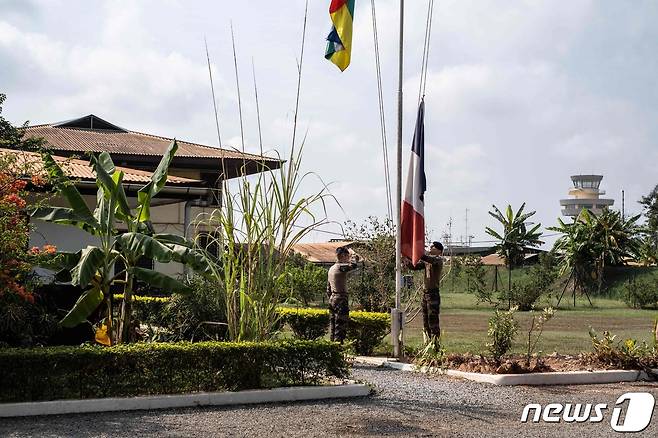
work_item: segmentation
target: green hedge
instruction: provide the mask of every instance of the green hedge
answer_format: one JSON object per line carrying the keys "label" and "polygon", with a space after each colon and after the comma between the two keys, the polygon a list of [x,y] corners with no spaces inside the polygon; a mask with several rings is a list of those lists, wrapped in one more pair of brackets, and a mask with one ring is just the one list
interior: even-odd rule
{"label": "green hedge", "polygon": [[[348,326],[347,339],[353,342],[355,350],[359,355],[370,355],[376,346],[380,344],[389,331],[390,327],[390,315],[386,313],[353,311],[350,314],[350,321]],[[328,333],[329,317],[328,309],[280,307],[278,310],[281,316],[281,322],[289,325],[296,337],[307,340],[311,340],[323,337]],[[167,321],[163,314],[163,310],[170,298],[165,298],[135,296],[133,306],[136,316],[140,321],[157,325],[166,325]],[[121,300],[123,295],[115,295],[115,299]]]}
{"label": "green hedge", "polygon": [[329,312],[325,309],[288,308],[282,307],[278,309],[282,320],[289,325],[295,335],[300,338],[310,340],[325,336],[328,330],[329,318]]}
{"label": "green hedge", "polygon": [[295,341],[250,343],[201,342],[197,343],[141,343],[108,347],[92,346],[70,347],[52,347],[21,349],[0,349],[0,402],[12,402],[80,398],[114,397],[206,391],[239,390],[280,386],[314,384],[326,376],[345,377],[349,371],[340,345],[324,341]]}
{"label": "green hedge", "polygon": [[[390,325],[390,315],[386,313],[352,311],[349,315],[349,320],[347,334],[347,339],[352,342],[356,353],[363,355],[370,355],[373,351],[382,341],[389,331]],[[296,336],[305,339],[316,339],[325,335],[328,331],[329,317],[329,311],[324,309],[288,308],[281,307],[279,311],[283,321],[289,325]]]}
{"label": "green hedge", "polygon": [[350,320],[347,331],[347,338],[354,341],[354,348],[357,353],[363,355],[371,355],[375,347],[377,347],[388,333],[390,328],[390,315],[386,313],[356,311],[350,313]]}

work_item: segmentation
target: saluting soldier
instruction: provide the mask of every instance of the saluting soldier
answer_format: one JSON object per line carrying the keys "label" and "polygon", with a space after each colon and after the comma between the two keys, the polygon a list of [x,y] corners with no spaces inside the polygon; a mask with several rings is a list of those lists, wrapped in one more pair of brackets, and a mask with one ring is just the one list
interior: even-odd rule
{"label": "saluting soldier", "polygon": [[408,258],[407,263],[411,269],[418,270],[425,269],[424,282],[424,291],[421,304],[422,308],[424,331],[428,339],[438,339],[440,336],[440,321],[439,317],[441,300],[439,288],[443,265],[443,245],[439,242],[434,241],[431,245],[428,253],[422,256],[418,265],[412,266]]}
{"label": "saluting soldier", "polygon": [[357,263],[360,257],[356,256],[352,259],[347,248],[343,246],[336,249],[336,263],[332,265],[328,272],[327,293],[329,300],[330,322],[330,340],[342,343],[346,336],[347,326],[349,319],[349,310],[347,284],[347,277],[348,273],[357,269]]}

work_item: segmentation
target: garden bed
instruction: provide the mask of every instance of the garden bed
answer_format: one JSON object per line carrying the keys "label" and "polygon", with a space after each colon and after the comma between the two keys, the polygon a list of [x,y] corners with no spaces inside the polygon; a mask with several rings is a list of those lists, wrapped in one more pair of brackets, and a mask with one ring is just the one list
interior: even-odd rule
{"label": "garden bed", "polygon": [[[518,358],[510,358],[508,362],[504,361],[496,367],[492,359],[469,355],[462,355],[458,358],[452,356],[444,367],[419,367],[412,363],[398,361],[394,359],[370,357],[355,357],[356,362],[366,363],[406,371],[440,374],[473,381],[498,385],[556,385],[595,384],[629,382],[641,380],[655,380],[658,375],[658,369],[630,370],[612,369],[602,364],[594,365],[581,356],[563,356],[554,354],[546,358],[543,364],[537,366],[535,358],[528,369]],[[496,373],[501,366],[506,373]]]}
{"label": "garden bed", "polygon": [[584,356],[562,355],[556,353],[539,358],[535,357],[531,358],[530,363],[526,364],[526,358],[520,355],[508,357],[499,363],[489,357],[479,355],[465,354],[449,354],[446,359],[445,368],[459,371],[492,374],[520,374],[573,371],[592,371],[596,369],[609,369],[603,365],[589,362]]}

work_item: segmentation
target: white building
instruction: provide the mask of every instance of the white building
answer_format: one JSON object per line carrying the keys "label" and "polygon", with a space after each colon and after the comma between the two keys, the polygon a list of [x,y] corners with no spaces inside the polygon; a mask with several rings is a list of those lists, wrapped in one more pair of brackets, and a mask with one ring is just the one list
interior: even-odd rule
{"label": "white building", "polygon": [[[87,160],[74,159],[92,153],[108,152],[119,169],[125,173],[123,185],[132,208],[137,205],[137,191],[148,182],[172,139],[159,136],[126,130],[93,115],[83,117],[65,122],[27,127],[25,131],[26,137],[42,138],[56,160],[67,163],[62,168],[75,183],[91,210],[95,209],[97,188],[93,171]],[[203,213],[208,213],[221,206],[221,181],[245,174],[257,173],[265,167],[276,170],[281,164],[281,160],[177,140],[179,147],[172,161],[166,185],[151,204],[151,221],[156,232],[189,236],[196,231],[193,220]],[[54,245],[61,251],[76,251],[96,242],[93,237],[77,227],[34,221],[35,228],[31,235],[31,246]],[[161,264],[145,259],[144,266],[174,276],[183,272],[183,266],[177,263]],[[19,151],[0,150],[0,153],[22,154],[22,159],[40,162],[39,154]],[[67,207],[65,199],[54,198],[49,202],[53,205]]]}

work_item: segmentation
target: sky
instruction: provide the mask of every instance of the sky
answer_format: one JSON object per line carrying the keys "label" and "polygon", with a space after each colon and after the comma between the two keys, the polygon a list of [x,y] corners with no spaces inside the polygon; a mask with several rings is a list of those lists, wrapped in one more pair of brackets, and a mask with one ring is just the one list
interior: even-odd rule
{"label": "sky", "polygon": [[[641,211],[637,201],[658,183],[658,1],[623,2],[609,0],[531,1],[444,0],[435,2],[426,93],[425,135],[427,186],[424,215],[432,237],[438,238],[451,228],[454,241],[466,237],[466,212],[468,208],[468,232],[474,242],[490,240],[483,228],[496,225],[487,213],[493,205],[519,207],[523,202],[537,214],[531,219],[545,227],[556,225],[560,212],[559,199],[566,197],[572,173],[604,174],[602,187],[620,208],[623,189],[627,214]],[[252,71],[256,74],[264,150],[287,157],[290,151],[305,2],[156,0],[0,0],[0,92],[8,95],[2,115],[16,124],[57,122],[92,113],[124,128],[211,145],[218,145],[204,44],[206,37],[215,81],[222,143],[242,148],[230,25],[234,28],[244,125],[244,149],[253,152],[260,150]],[[322,242],[337,236],[346,220],[359,222],[371,215],[384,218],[387,211],[377,94],[370,0],[356,0],[352,63],[343,74],[323,57],[329,25],[328,0],[311,0],[309,4],[302,72],[298,138],[306,135],[303,168],[314,173],[303,188],[312,194],[324,180],[340,204],[329,203],[327,233],[314,232],[308,239]],[[398,32],[398,1],[375,0],[391,173],[395,175]],[[427,2],[407,0],[405,14],[403,166],[406,171],[416,113]]]}

